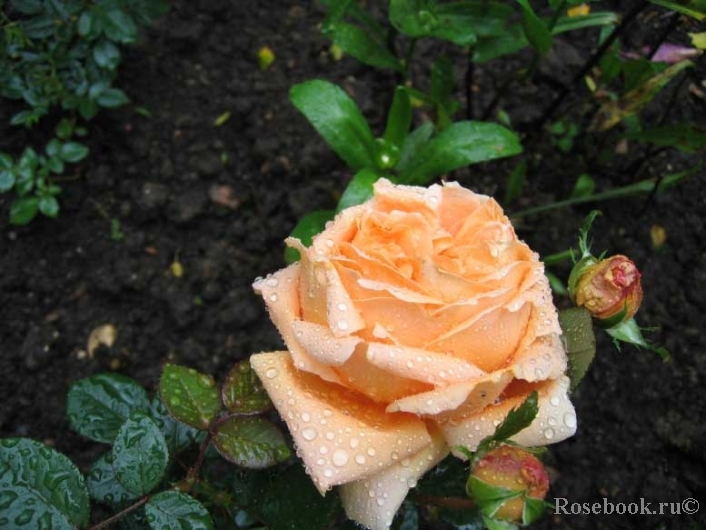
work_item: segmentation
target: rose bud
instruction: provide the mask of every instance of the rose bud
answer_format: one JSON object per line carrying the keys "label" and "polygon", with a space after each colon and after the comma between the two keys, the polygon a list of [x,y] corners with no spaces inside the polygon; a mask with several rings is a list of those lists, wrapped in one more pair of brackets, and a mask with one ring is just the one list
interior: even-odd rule
{"label": "rose bud", "polygon": [[530,514],[534,508],[526,509],[527,500],[543,501],[549,489],[549,477],[543,465],[532,453],[515,446],[504,445],[485,454],[473,467],[469,484],[469,490],[481,510],[495,519],[526,524],[530,523],[533,519]]}
{"label": "rose bud", "polygon": [[606,326],[610,327],[631,319],[639,308],[643,295],[640,279],[641,275],[634,263],[624,255],[616,255],[600,261],[584,269],[581,273],[576,284],[575,293],[575,301],[577,306],[586,308],[592,315]]}

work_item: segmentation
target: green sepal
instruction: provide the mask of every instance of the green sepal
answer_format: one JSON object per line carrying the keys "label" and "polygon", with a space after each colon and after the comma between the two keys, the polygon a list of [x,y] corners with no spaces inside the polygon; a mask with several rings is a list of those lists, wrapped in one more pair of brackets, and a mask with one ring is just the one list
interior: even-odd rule
{"label": "green sepal", "polygon": [[666,363],[670,358],[670,353],[665,347],[649,342],[643,337],[641,329],[633,318],[605,330],[614,340],[615,345],[619,348],[618,342],[625,342],[633,345],[639,348],[645,348],[658,354]]}
{"label": "green sepal", "polygon": [[523,527],[524,526],[528,525],[538,520],[544,515],[547,505],[542,499],[533,498],[525,495],[523,499],[524,503],[522,518]]}
{"label": "green sepal", "polygon": [[480,510],[483,514],[491,517],[509,500],[524,496],[522,490],[511,490],[507,488],[492,485],[484,481],[473,475],[470,475],[466,486],[467,494],[477,503]]}

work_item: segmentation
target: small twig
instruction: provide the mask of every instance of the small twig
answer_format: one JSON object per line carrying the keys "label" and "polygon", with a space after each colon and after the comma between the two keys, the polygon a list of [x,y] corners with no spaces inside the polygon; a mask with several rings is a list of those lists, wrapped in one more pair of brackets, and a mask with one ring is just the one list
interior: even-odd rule
{"label": "small twig", "polygon": [[107,527],[116,522],[138,508],[147,503],[150,499],[150,495],[146,495],[136,502],[123,510],[103,521],[86,529],[87,530],[100,530]]}

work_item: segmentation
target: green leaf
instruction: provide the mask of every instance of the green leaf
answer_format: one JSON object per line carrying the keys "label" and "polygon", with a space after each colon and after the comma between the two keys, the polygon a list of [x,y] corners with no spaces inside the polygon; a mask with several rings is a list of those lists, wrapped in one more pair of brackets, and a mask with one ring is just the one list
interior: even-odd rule
{"label": "green leaf", "polygon": [[75,163],[84,159],[89,154],[89,149],[81,143],[69,141],[62,145],[60,151],[60,157],[66,162]]}
{"label": "green leaf", "polygon": [[590,196],[593,192],[595,188],[595,183],[593,179],[590,175],[584,173],[579,176],[573,189],[570,196],[573,198]]}
{"label": "green leaf", "polygon": [[67,399],[67,414],[71,427],[80,434],[95,441],[106,443],[113,443],[118,431],[124,422],[135,412],[140,411],[145,412],[149,410],[149,402],[146,391],[134,380],[122,375],[105,373],[94,375],[78,381],[70,388]]}
{"label": "green leaf", "polygon": [[122,90],[115,88],[107,88],[96,98],[96,102],[101,106],[107,108],[115,108],[126,104],[130,101],[126,94]]}
{"label": "green leaf", "polygon": [[43,11],[43,2],[40,0],[11,0],[10,4],[13,9],[25,15],[32,15],[40,13]]}
{"label": "green leaf", "polygon": [[192,530],[213,530],[213,525],[210,515],[204,506],[190,495],[176,491],[164,491],[152,497],[145,507],[146,518],[151,528],[155,530],[175,529]]}
{"label": "green leaf", "polygon": [[160,429],[165,438],[170,454],[177,454],[188,448],[201,443],[206,433],[196,429],[172,418],[163,403],[160,396],[156,395],[153,399],[150,406],[150,416],[155,422]]}
{"label": "green leaf", "polygon": [[46,13],[42,13],[42,14],[26,20],[21,21],[20,25],[27,38],[37,40],[51,37],[57,29],[57,21],[52,17]]}
{"label": "green leaf", "polygon": [[104,454],[92,465],[87,477],[87,487],[91,498],[99,502],[119,505],[134,500],[140,496],[126,489],[117,479],[113,466],[113,456],[112,451]]}
{"label": "green leaf", "polygon": [[375,140],[368,124],[355,103],[342,89],[326,81],[320,80],[312,80],[293,86],[290,91],[290,97],[292,102],[298,110],[302,112],[335,152],[354,170],[375,166]]}
{"label": "green leaf", "polygon": [[251,469],[260,469],[272,466],[289,458],[290,452],[282,434],[276,426],[266,419],[258,417],[245,417],[233,416],[218,424],[217,432],[213,439],[213,444],[224,458],[240,466]]}
{"label": "green leaf", "polygon": [[36,215],[39,209],[39,198],[34,196],[26,196],[22,197],[19,197],[13,200],[10,206],[10,223],[14,225],[24,225],[29,223]]}
{"label": "green leaf", "polygon": [[330,527],[336,512],[340,509],[338,495],[330,493],[324,497],[315,488],[309,476],[305,474],[303,466],[294,464],[283,472],[279,471],[275,473],[267,472],[249,473],[241,475],[240,484],[236,486],[237,498],[246,501],[246,510],[260,518],[270,530],[324,530]]}
{"label": "green leaf", "polygon": [[59,204],[55,197],[51,196],[43,196],[39,198],[38,208],[41,213],[48,217],[55,218],[57,217],[60,209]]}
{"label": "green leaf", "polygon": [[591,315],[588,311],[582,308],[570,308],[559,311],[559,322],[563,332],[561,338],[567,353],[568,361],[567,374],[571,381],[571,392],[576,389],[585,375],[595,356],[596,350],[596,343]]}
{"label": "green leaf", "polygon": [[[314,236],[323,231],[326,223],[334,218],[335,212],[331,210],[320,210],[308,213],[300,220],[292,231],[291,236],[300,240],[305,247],[309,246]],[[299,251],[291,247],[287,247],[284,252],[286,263],[293,263],[300,259]]]}
{"label": "green leaf", "polygon": [[13,159],[9,154],[2,152],[0,152],[0,169],[6,170],[10,170],[14,165]]}
{"label": "green leaf", "polygon": [[108,40],[102,39],[97,43],[93,49],[93,58],[98,65],[111,71],[116,69],[120,62],[121,58],[121,53],[117,46]]}
{"label": "green leaf", "polygon": [[527,161],[523,158],[515,167],[508,177],[507,188],[503,202],[506,205],[521,196],[525,183],[527,172]]}
{"label": "green leaf", "polygon": [[389,112],[387,118],[386,128],[383,137],[385,141],[399,149],[401,148],[407,136],[412,120],[412,109],[409,97],[406,88],[402,86],[398,86],[395,91],[393,101]]}
{"label": "green leaf", "polygon": [[[498,2],[457,2],[439,5],[421,0],[391,0],[389,7],[389,17],[392,24],[397,30],[406,35],[414,38],[431,37],[450,41],[462,47],[473,45],[477,39],[476,28],[488,27],[483,23],[488,21],[492,24],[498,13]],[[488,4],[485,14],[482,10],[482,3]]]}
{"label": "green leaf", "polygon": [[373,197],[373,185],[381,176],[376,170],[365,168],[358,172],[349,183],[341,197],[337,206],[336,213],[346,208],[364,203]]}
{"label": "green leaf", "polygon": [[171,415],[178,420],[198,429],[204,430],[208,428],[221,408],[218,392],[214,379],[208,375],[200,373],[194,369],[167,363],[162,374],[159,385],[159,389],[162,401]]}
{"label": "green leaf", "polygon": [[523,500],[524,504],[522,518],[523,525],[529,525],[538,520],[543,516],[546,509],[546,505],[544,501],[540,499],[530,497],[525,495]]}
{"label": "green leaf", "polygon": [[93,11],[89,10],[84,10],[79,17],[77,24],[77,31],[80,36],[85,37],[90,35],[94,26],[94,22],[95,20]]}
{"label": "green leaf", "polygon": [[541,19],[537,16],[532,7],[527,0],[515,0],[522,7],[522,26],[525,36],[535,51],[541,55],[547,54],[552,45],[552,36],[551,32]]}
{"label": "green leaf", "polygon": [[669,125],[651,128],[641,131],[634,131],[630,132],[625,135],[626,139],[648,142],[656,146],[673,147],[685,153],[694,153],[706,151],[706,132],[696,129],[693,124],[685,123]]}
{"label": "green leaf", "polygon": [[0,170],[0,193],[6,192],[13,188],[16,179],[14,175],[11,171],[5,170]]}
{"label": "green leaf", "polygon": [[106,15],[102,17],[103,29],[107,37],[114,41],[125,44],[134,43],[137,39],[138,28],[131,16],[119,9],[111,9]]}
{"label": "green leaf", "polygon": [[363,63],[378,68],[402,71],[402,66],[400,60],[392,54],[384,42],[376,39],[374,35],[355,25],[340,21],[326,25],[324,32],[331,38],[334,43],[351,56]]}
{"label": "green leaf", "polygon": [[661,0],[649,0],[653,3],[690,16],[700,21],[706,20],[706,0],[681,0],[677,1]]}
{"label": "green leaf", "polygon": [[401,149],[400,156],[396,168],[398,172],[403,172],[409,168],[411,160],[423,146],[427,143],[434,133],[434,126],[432,122],[428,121],[421,125],[407,136]]}
{"label": "green leaf", "polygon": [[74,124],[71,119],[66,118],[62,118],[58,123],[55,128],[55,133],[58,139],[63,140],[68,140],[72,136],[74,129]]}
{"label": "green leaf", "polygon": [[501,442],[507,440],[530,425],[538,413],[538,395],[537,391],[532,391],[525,401],[518,407],[509,411],[502,423],[498,425],[493,435],[493,439]]}
{"label": "green leaf", "polygon": [[0,525],[4,528],[13,528],[30,530],[48,528],[59,530],[70,530],[88,525],[90,508],[88,494],[83,477],[74,464],[65,456],[55,450],[35,441],[22,438],[9,438],[0,440]]}
{"label": "green leaf", "polygon": [[603,132],[610,129],[628,117],[640,112],[657,94],[661,89],[686,68],[694,65],[689,61],[682,61],[671,66],[644,82],[636,88],[629,91],[616,100],[604,103],[599,110],[590,126],[590,130],[596,132]]}
{"label": "green leaf", "polygon": [[455,169],[476,163],[517,154],[521,152],[522,148],[516,134],[505,128],[493,123],[463,121],[454,123],[441,132],[419,150],[411,159],[406,170],[400,173],[400,182],[407,184],[426,184],[435,178],[445,174]]}
{"label": "green leaf", "polygon": [[166,469],[169,457],[168,449],[164,437],[155,422],[148,416],[141,412],[136,412],[120,427],[112,449],[113,469],[118,480],[127,490],[136,495],[142,496],[150,492],[159,484]]}
{"label": "green leaf", "polygon": [[221,388],[221,394],[222,400],[225,406],[230,412],[245,413],[255,413],[264,412],[268,410],[272,407],[272,403],[260,380],[251,367],[249,360],[245,359],[235,364],[226,377]]}
{"label": "green leaf", "polygon": [[436,59],[432,67],[431,74],[430,96],[440,105],[444,105],[449,99],[453,91],[454,81],[453,67],[451,61],[446,57],[443,56]]}

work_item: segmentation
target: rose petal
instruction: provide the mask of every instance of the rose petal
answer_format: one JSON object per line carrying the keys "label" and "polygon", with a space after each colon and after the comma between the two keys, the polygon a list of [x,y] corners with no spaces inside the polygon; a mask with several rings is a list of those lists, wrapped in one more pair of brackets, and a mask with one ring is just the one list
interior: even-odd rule
{"label": "rose petal", "polygon": [[296,340],[309,355],[318,361],[325,364],[335,366],[339,366],[346,362],[354,352],[356,346],[363,341],[362,339],[352,336],[340,338],[334,335],[328,327],[299,320],[292,321],[292,328],[295,334]]}
{"label": "rose petal", "polygon": [[416,454],[402,460],[389,467],[380,473],[371,476],[364,480],[357,481],[342,485],[339,489],[341,500],[347,516],[372,530],[385,530],[390,527],[395,514],[404,500],[409,489],[415,486],[418,480],[446,456],[449,451],[442,436],[437,434],[432,436],[432,443]]}
{"label": "rose petal", "polygon": [[359,346],[351,357],[341,366],[336,368],[336,372],[345,386],[355,390],[377,402],[386,404],[408,395],[425,392],[432,389],[433,385],[400,376],[380,368],[368,361],[366,354],[367,344]]}
{"label": "rose petal", "polygon": [[560,338],[556,334],[552,334],[538,338],[528,347],[518,353],[512,361],[512,371],[516,378],[532,382],[558,378],[565,372],[567,364],[566,354]]}
{"label": "rose petal", "polygon": [[314,483],[322,494],[335,485],[362,479],[377,473],[393,464],[397,458],[405,458],[418,452],[432,442],[426,426],[420,419],[408,414],[386,414],[383,407],[337,385],[328,383],[313,375],[295,369],[287,351],[256,354],[250,358],[251,365],[259,377],[281,416],[286,422],[301,456]]}
{"label": "rose petal", "polygon": [[413,413],[419,415],[438,415],[452,410],[454,415],[461,414],[469,414],[483,409],[498,398],[508,384],[512,379],[512,374],[508,371],[496,371],[474,381],[456,384],[403,398],[391,403],[387,408],[388,413],[400,411]]}
{"label": "rose petal", "polygon": [[442,200],[442,188],[436,184],[427,188],[414,186],[394,185],[388,179],[380,178],[374,185],[374,210],[389,213],[395,211],[419,213],[434,223],[437,216],[437,211]]}
{"label": "rose petal", "polygon": [[450,233],[455,235],[463,224],[464,220],[468,218],[478,208],[491,198],[484,195],[474,193],[455,182],[446,182],[442,189],[442,202],[439,209],[439,217],[441,226]]}
{"label": "rose petal", "polygon": [[[576,429],[576,415],[573,407],[568,398],[569,378],[563,377],[533,386],[538,392],[539,412],[531,425],[510,439],[517,443],[527,447],[546,445],[561,441],[573,435]],[[493,434],[497,425],[503,421],[510,410],[519,406],[527,397],[527,393],[506,399],[497,405],[491,405],[476,414],[461,419],[453,418],[438,424],[449,446],[463,446],[474,452],[482,439]],[[463,454],[455,452],[456,456],[464,458]]]}
{"label": "rose petal", "polygon": [[301,308],[300,308],[298,291],[301,268],[298,262],[263,279],[257,280],[253,285],[254,290],[264,297],[271,319],[279,331],[287,347],[290,351],[295,364],[298,369],[313,373],[330,382],[341,382],[334,370],[310,356],[307,352],[298,342],[293,325],[300,317]]}
{"label": "rose petal", "polygon": [[444,354],[421,349],[377,343],[367,343],[367,360],[379,368],[402,377],[416,380],[442,387],[455,383],[480,378],[486,374],[483,370],[463,360]]}

